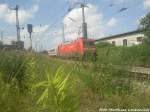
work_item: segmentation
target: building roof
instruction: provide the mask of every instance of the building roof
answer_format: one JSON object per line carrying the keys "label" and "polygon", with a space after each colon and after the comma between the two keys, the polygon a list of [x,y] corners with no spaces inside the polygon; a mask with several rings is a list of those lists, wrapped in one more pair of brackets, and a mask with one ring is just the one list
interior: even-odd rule
{"label": "building roof", "polygon": [[136,30],[134,31],[128,32],[120,34],[110,36],[98,39],[95,41],[100,41],[110,39],[118,38],[118,37],[131,35],[143,32],[143,30]]}

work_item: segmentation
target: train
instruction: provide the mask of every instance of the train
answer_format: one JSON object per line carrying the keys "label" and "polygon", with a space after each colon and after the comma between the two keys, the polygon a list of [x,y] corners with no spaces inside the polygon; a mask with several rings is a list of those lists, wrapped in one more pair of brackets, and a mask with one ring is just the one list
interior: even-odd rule
{"label": "train", "polygon": [[59,44],[56,48],[52,48],[52,49],[48,51],[48,55],[51,57],[55,57],[53,56],[57,57],[70,58],[80,58],[85,59],[89,58],[93,60],[96,60],[97,59],[97,55],[96,51],[95,40],[93,39],[79,38],[71,42],[67,42]]}

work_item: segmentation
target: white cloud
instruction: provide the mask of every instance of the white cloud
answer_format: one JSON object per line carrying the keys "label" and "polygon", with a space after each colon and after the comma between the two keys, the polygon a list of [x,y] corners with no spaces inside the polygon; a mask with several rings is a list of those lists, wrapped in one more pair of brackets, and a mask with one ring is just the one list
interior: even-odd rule
{"label": "white cloud", "polygon": [[144,0],[143,5],[144,3],[144,8],[146,9],[150,8],[150,0]]}
{"label": "white cloud", "polygon": [[[15,23],[16,19],[15,12],[14,10],[10,10],[9,6],[6,4],[0,4],[0,19],[1,19],[9,23]],[[39,6],[37,5],[33,5],[31,9],[27,10],[21,9],[19,11],[19,19],[21,23],[23,23],[27,21],[27,20],[32,18],[34,15],[34,13],[38,11]]]}
{"label": "white cloud", "polygon": [[112,18],[108,21],[107,25],[108,27],[112,27],[116,26],[118,21],[117,20],[116,18]]}
{"label": "white cloud", "polygon": [[[69,14],[65,16],[64,21],[63,21],[65,25],[65,31],[67,34],[65,36],[67,40],[72,40],[78,38],[76,37],[80,37],[83,35],[80,33],[79,35],[78,32],[81,32],[82,29],[81,30],[82,20],[82,15],[81,8],[75,8],[77,9],[73,9]],[[98,13],[96,6],[89,4],[88,3],[89,8],[85,8],[85,11],[86,21],[88,25],[88,37],[91,38],[99,38],[103,36],[103,32],[102,30],[103,28],[101,24],[102,24],[102,14]],[[68,19],[70,18],[74,19],[74,23],[72,20]]]}
{"label": "white cloud", "polygon": [[8,11],[9,10],[7,5],[5,4],[0,4],[0,18],[2,18]]}

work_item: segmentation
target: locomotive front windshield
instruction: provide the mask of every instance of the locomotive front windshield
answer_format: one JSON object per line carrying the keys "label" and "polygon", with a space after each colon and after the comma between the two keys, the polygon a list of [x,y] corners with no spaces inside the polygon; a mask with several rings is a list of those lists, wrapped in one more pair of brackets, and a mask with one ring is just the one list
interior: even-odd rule
{"label": "locomotive front windshield", "polygon": [[84,44],[85,47],[91,47],[95,46],[94,42],[92,41],[85,41]]}

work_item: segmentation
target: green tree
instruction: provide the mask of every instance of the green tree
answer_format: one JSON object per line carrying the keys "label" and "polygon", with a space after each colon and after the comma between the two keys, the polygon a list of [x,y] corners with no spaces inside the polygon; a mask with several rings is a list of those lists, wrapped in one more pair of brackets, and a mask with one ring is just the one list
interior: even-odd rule
{"label": "green tree", "polygon": [[145,42],[147,43],[150,43],[150,11],[147,15],[140,20],[140,26],[142,30],[143,30],[146,37],[145,41],[146,40]]}

